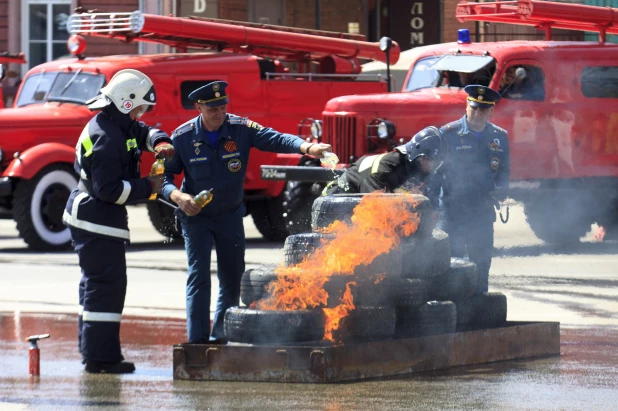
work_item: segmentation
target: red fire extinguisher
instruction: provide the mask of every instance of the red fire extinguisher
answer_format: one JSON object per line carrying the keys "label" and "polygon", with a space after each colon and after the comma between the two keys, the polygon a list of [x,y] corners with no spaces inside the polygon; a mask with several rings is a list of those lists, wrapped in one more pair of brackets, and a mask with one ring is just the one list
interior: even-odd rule
{"label": "red fire extinguisher", "polygon": [[42,334],[40,335],[34,335],[27,338],[26,337],[26,341],[30,343],[29,354],[29,376],[40,376],[40,350],[37,343],[39,340],[49,338],[51,334]]}

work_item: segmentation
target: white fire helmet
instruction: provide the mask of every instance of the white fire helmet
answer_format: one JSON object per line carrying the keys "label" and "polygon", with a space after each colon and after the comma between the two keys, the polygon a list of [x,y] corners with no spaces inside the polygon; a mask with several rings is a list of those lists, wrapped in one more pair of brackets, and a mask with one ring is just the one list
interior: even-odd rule
{"label": "white fire helmet", "polygon": [[143,105],[154,106],[156,103],[156,96],[154,86],[149,77],[139,71],[131,69],[125,69],[119,71],[115,74],[107,85],[100,90],[101,94],[86,102],[86,105],[92,110],[101,109],[113,103],[121,113],[127,114],[136,107]]}

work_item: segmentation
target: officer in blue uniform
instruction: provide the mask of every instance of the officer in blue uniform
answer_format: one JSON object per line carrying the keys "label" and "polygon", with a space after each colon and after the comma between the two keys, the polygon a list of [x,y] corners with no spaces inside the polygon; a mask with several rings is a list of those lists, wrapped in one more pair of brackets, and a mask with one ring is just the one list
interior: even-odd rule
{"label": "officer in blue uniform", "polygon": [[[330,145],[308,143],[296,136],[278,132],[242,117],[227,113],[227,83],[223,81],[214,81],[188,94],[200,115],[175,129],[172,136],[175,153],[171,160],[167,163],[163,186],[163,195],[178,205],[177,216],[181,224],[188,260],[188,275],[186,293],[188,339],[190,343],[226,343],[223,327],[224,314],[228,307],[239,305],[240,282],[244,269],[245,240],[243,222],[246,210],[243,201],[243,184],[251,147],[266,151],[307,154],[322,158],[323,152],[332,150]],[[217,252],[217,274],[220,284],[212,333],[210,331],[210,299],[211,293],[210,260],[213,241]],[[202,209],[194,200],[194,196],[204,190],[212,190],[213,200]],[[174,184],[174,175],[184,172],[184,179],[179,190]]]}
{"label": "officer in blue uniform", "polygon": [[62,220],[70,229],[73,243],[79,259],[82,275],[79,287],[79,301],[82,308],[78,318],[78,344],[87,373],[129,373],[135,370],[134,363],[123,361],[119,335],[121,315],[123,310],[127,283],[125,252],[125,245],[129,240],[128,217],[125,206],[129,202],[148,199],[153,192],[161,192],[162,178],[150,177],[140,178],[139,165],[141,150],[156,151],[158,156],[171,157],[174,151],[169,136],[163,132],[137,121],[148,109],[157,103],[153,84],[147,76],[136,70],[121,70],[113,76],[108,85],[101,89],[101,94],[86,103],[91,110],[103,110],[89,121],[79,138],[76,148],[75,171],[80,177],[78,187],[71,192]]}
{"label": "officer in blue uniform", "polygon": [[445,230],[449,235],[453,257],[463,257],[467,254],[472,262],[477,263],[478,275],[478,292],[486,292],[488,288],[488,279],[493,250],[493,224],[497,217],[493,207],[506,198],[510,171],[509,145],[506,131],[489,122],[496,104],[500,98],[499,93],[483,85],[469,85],[463,89],[468,93],[466,115],[460,119],[448,124],[441,128],[449,150],[443,166],[439,169],[445,214]]}

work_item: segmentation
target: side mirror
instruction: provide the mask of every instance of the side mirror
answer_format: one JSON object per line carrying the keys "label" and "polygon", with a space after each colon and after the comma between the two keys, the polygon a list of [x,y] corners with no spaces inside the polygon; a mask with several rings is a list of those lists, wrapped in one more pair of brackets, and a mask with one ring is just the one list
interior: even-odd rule
{"label": "side mirror", "polygon": [[4,64],[0,64],[0,81],[4,80],[6,77],[7,73],[6,66]]}

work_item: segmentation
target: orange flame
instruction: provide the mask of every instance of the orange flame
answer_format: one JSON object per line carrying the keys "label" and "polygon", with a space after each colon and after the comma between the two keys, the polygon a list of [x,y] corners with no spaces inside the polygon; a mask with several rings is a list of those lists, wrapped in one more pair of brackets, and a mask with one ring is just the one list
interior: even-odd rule
{"label": "orange flame", "polygon": [[[393,196],[384,202],[384,195],[370,194],[364,196],[354,210],[351,218],[352,224],[336,221],[323,231],[327,233],[336,233],[336,237],[321,247],[296,266],[286,267],[281,266],[276,269],[278,279],[270,284],[268,290],[269,296],[257,302],[257,308],[263,310],[298,310],[325,306],[329,297],[323,286],[333,274],[352,275],[359,264],[368,265],[379,255],[398,247],[401,236],[409,236],[417,230],[420,219],[419,214],[411,210],[411,200],[409,196]],[[332,341],[332,331],[338,329],[340,320],[354,307],[351,292],[347,298],[348,286],[338,307],[324,309],[327,319],[327,326],[324,338]]]}
{"label": "orange flame", "polygon": [[375,276],[376,278],[373,284],[377,284],[384,280],[386,276],[386,273],[380,273],[382,274],[378,274]]}
{"label": "orange flame", "polygon": [[339,329],[340,323],[341,320],[348,315],[351,310],[355,309],[352,293],[350,287],[352,285],[356,286],[356,282],[350,282],[346,284],[346,289],[341,300],[341,304],[333,308],[324,308],[323,311],[325,315],[325,330],[324,339],[334,342],[333,331]]}

